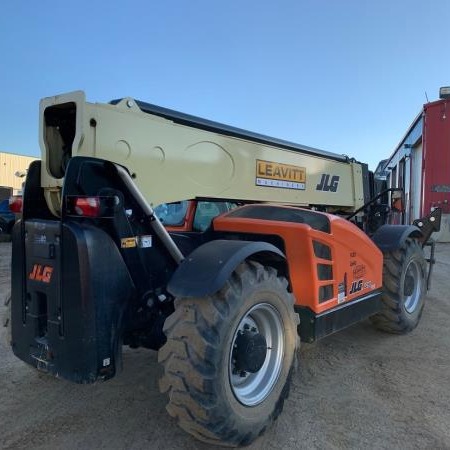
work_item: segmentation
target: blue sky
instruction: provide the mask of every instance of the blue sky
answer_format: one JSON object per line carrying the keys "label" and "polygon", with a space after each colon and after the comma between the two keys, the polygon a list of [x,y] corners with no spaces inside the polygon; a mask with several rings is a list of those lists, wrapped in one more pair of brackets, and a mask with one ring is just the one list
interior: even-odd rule
{"label": "blue sky", "polygon": [[106,102],[114,98],[127,96],[261,133],[338,153],[343,153],[369,163],[373,170],[379,160],[389,156],[426,100],[425,91],[431,101],[437,99],[439,86],[450,85],[450,0],[377,0],[277,0],[230,0],[224,1],[182,0],[77,1],[73,2],[4,0],[0,7],[0,150],[38,156],[38,104],[41,97],[79,89],[86,90],[88,100]]}

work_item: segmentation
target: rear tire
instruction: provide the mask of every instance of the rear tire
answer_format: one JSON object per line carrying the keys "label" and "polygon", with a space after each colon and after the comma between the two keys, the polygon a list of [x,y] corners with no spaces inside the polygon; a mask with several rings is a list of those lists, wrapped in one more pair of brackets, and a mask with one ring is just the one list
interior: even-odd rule
{"label": "rear tire", "polygon": [[175,300],[175,311],[166,321],[164,328],[168,340],[159,353],[159,360],[164,366],[164,375],[160,382],[160,390],[169,394],[169,402],[166,408],[171,416],[177,419],[179,426],[199,440],[217,445],[232,446],[247,445],[264,432],[268,425],[278,417],[289,392],[290,381],[298,342],[297,327],[299,319],[293,308],[293,297],[287,290],[287,279],[278,276],[275,269],[251,261],[239,266],[221,291],[208,298],[179,299]]}
{"label": "rear tire", "polygon": [[425,303],[426,285],[426,261],[421,247],[415,239],[408,238],[400,249],[384,254],[383,278],[382,311],[372,317],[373,324],[379,329],[391,333],[402,334],[413,330],[419,323]]}

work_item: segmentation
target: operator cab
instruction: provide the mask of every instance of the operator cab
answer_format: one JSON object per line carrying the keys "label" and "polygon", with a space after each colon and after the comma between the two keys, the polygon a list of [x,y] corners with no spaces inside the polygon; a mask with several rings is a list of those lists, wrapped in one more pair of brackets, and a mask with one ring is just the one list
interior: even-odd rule
{"label": "operator cab", "polygon": [[164,203],[158,206],[154,210],[156,215],[169,232],[185,232],[183,231],[204,232],[209,228],[214,218],[222,214],[230,211],[238,206],[237,203],[222,201],[210,201],[184,200],[184,201],[169,203]]}

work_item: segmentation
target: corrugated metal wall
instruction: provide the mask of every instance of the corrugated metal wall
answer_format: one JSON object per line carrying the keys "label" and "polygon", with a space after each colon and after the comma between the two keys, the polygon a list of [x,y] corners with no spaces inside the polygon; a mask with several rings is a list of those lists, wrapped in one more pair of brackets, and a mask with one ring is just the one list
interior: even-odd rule
{"label": "corrugated metal wall", "polygon": [[423,144],[423,162],[424,166],[423,173],[423,194],[422,211],[425,213],[434,207],[441,207],[443,214],[441,224],[441,230],[439,234],[432,236],[440,242],[450,242],[450,100],[440,100],[424,105],[425,118],[425,122]]}
{"label": "corrugated metal wall", "polygon": [[[389,187],[401,187],[405,189],[405,196],[410,199],[410,208],[405,216],[405,223],[409,223],[418,218],[428,215],[434,207],[442,207],[441,232],[433,234],[432,238],[439,242],[450,242],[450,104],[449,100],[438,100],[433,102],[425,104],[423,110],[417,117],[388,161],[386,166],[389,173],[390,182]],[[399,215],[394,214],[392,220],[398,219]]]}
{"label": "corrugated metal wall", "polygon": [[31,162],[38,158],[8,153],[0,152],[0,186],[12,188],[14,193],[16,193],[21,189],[24,178],[22,178],[15,176],[15,172],[26,172]]}

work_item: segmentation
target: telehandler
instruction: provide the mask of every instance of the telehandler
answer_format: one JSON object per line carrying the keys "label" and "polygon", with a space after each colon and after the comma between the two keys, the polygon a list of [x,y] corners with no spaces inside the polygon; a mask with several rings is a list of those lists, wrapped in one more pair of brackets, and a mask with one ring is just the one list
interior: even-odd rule
{"label": "telehandler", "polygon": [[120,368],[122,345],[158,350],[158,359],[165,369],[159,387],[168,397],[167,410],[183,429],[202,441],[227,446],[247,445],[264,432],[279,415],[287,398],[299,341],[312,342],[369,317],[378,329],[403,334],[415,328],[422,314],[429,270],[423,249],[433,231],[439,229],[440,211],[435,210],[414,225],[384,225],[390,206],[382,199],[399,196],[394,188],[377,194],[369,167],[350,158],[235,128],[127,98],[102,104],[89,103],[80,91],[43,99],[40,105],[40,141],[42,160],[31,163],[24,188],[22,220],[14,226],[12,258],[11,345],[16,356],[40,370],[82,384],[112,378]]}

